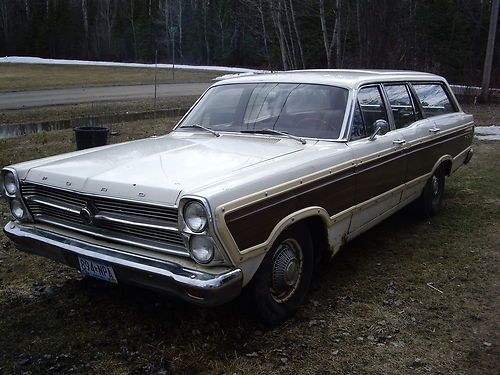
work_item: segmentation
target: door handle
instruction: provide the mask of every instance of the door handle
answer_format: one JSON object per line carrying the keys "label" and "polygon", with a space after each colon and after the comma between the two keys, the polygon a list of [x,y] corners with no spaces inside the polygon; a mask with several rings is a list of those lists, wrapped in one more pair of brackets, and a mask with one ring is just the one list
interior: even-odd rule
{"label": "door handle", "polygon": [[432,127],[434,128],[430,128],[429,131],[431,133],[435,133],[433,134],[440,132],[441,130],[441,129],[437,127]]}
{"label": "door handle", "polygon": [[397,140],[393,140],[393,144],[400,145],[404,145],[406,142],[407,141],[403,139],[399,139]]}

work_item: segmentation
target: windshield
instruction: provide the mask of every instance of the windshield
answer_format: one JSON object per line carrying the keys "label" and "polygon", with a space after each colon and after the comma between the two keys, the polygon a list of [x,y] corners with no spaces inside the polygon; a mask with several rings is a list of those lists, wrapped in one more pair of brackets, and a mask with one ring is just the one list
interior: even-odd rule
{"label": "windshield", "polygon": [[195,125],[200,125],[213,130],[227,132],[256,131],[270,129],[279,131],[302,137],[332,139],[338,139],[340,134],[348,98],[348,90],[338,87],[310,84],[268,83],[260,84],[232,84],[213,87],[205,94],[193,109],[180,124],[180,128]]}

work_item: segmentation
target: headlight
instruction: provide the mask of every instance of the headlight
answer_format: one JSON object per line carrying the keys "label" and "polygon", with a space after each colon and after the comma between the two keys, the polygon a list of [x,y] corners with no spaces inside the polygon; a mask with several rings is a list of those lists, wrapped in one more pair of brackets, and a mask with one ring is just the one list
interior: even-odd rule
{"label": "headlight", "polygon": [[195,233],[199,233],[204,231],[207,225],[208,221],[208,216],[206,211],[204,207],[201,203],[196,201],[188,202],[184,207],[183,214],[184,220],[189,229]]}
{"label": "headlight", "polygon": [[7,171],[4,175],[4,187],[7,193],[11,195],[15,195],[17,192],[17,182],[15,177],[13,173],[9,171]]}
{"label": "headlight", "polygon": [[199,263],[204,264],[209,263],[213,259],[214,253],[214,245],[212,241],[209,237],[205,236],[194,235],[190,237],[189,245],[189,249],[192,257]]}
{"label": "headlight", "polygon": [[10,203],[10,207],[12,215],[16,218],[16,219],[21,220],[24,218],[25,212],[22,203],[17,199],[12,199]]}

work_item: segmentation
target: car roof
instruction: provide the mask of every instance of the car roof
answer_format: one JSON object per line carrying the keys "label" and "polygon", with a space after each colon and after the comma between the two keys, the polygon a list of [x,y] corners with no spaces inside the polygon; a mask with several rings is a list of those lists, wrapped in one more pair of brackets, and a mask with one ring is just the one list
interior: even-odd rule
{"label": "car roof", "polygon": [[238,83],[296,83],[321,84],[344,87],[350,89],[355,89],[365,84],[382,82],[415,81],[436,81],[447,82],[444,78],[434,74],[414,71],[392,70],[357,70],[327,69],[318,69],[316,70],[303,70],[287,71],[268,73],[259,73],[237,77],[219,81],[213,86]]}

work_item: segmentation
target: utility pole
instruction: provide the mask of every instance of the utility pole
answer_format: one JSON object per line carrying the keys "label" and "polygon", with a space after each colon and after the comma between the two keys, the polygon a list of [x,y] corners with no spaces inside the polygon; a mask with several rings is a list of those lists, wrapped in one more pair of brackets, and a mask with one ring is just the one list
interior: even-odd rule
{"label": "utility pole", "polygon": [[488,100],[490,84],[492,65],[497,25],[499,10],[499,6],[500,0],[492,0],[492,4],[490,21],[489,30],[488,40],[483,70],[483,75],[481,97],[481,102],[487,102]]}

